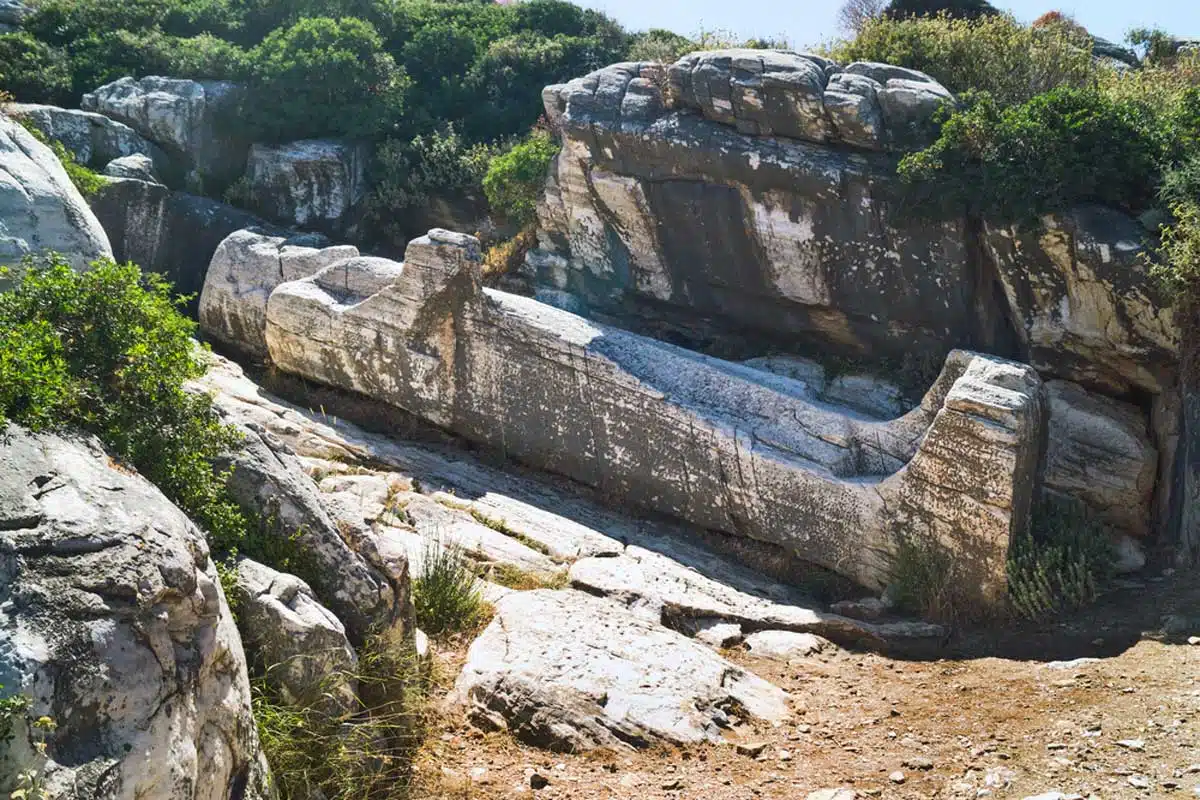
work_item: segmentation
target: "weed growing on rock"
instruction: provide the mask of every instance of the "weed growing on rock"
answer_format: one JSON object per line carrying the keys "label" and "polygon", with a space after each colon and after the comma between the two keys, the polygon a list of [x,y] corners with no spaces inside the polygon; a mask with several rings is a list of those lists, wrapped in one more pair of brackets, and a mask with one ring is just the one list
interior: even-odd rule
{"label": "weed growing on rock", "polygon": [[59,141],[49,139],[44,133],[22,118],[16,116],[15,120],[40,142],[48,146],[59,160],[71,181],[84,197],[94,196],[106,184],[106,179],[77,160],[74,155]]}
{"label": "weed growing on rock", "polygon": [[412,591],[418,626],[430,635],[440,636],[472,630],[478,627],[486,617],[488,608],[476,585],[476,576],[460,548],[452,544],[444,544],[436,539],[428,539],[425,544],[420,574],[413,582]]}
{"label": "weed growing on rock", "polygon": [[899,606],[908,611],[939,622],[956,623],[978,616],[971,611],[973,605],[964,593],[965,585],[956,573],[954,557],[946,549],[935,542],[923,538],[905,535],[900,537],[892,565],[891,586]]}
{"label": "weed growing on rock", "polygon": [[1034,515],[1032,530],[1011,542],[1008,563],[1009,597],[1014,614],[1027,619],[1039,619],[1057,612],[1080,608],[1095,600],[1103,583],[1111,574],[1114,557],[1111,541],[1105,528],[1077,501],[1056,498],[1044,500]]}

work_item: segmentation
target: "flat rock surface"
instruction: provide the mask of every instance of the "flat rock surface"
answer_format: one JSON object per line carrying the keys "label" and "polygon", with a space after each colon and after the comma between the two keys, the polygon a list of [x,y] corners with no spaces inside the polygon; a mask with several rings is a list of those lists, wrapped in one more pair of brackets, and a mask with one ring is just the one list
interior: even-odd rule
{"label": "flat rock surface", "polygon": [[761,629],[765,628],[812,633],[842,641],[935,637],[944,634],[942,627],[925,623],[872,624],[816,610],[812,601],[805,602],[794,590],[756,576],[750,571],[714,558],[704,563],[695,558],[695,551],[686,545],[660,542],[665,554],[630,545],[620,557],[583,559],[573,564],[570,575],[573,585],[620,601],[628,606],[641,609],[650,617],[701,617],[718,618]]}
{"label": "flat rock surface", "polygon": [[483,727],[509,730],[521,739],[556,750],[578,751],[603,746],[664,742],[682,744],[718,740],[734,709],[758,719],[781,723],[789,717],[785,694],[778,688],[731,663],[704,646],[634,614],[618,604],[580,592],[542,590],[511,595],[497,602],[495,619],[471,647],[456,686],[455,697],[467,706],[469,718]]}

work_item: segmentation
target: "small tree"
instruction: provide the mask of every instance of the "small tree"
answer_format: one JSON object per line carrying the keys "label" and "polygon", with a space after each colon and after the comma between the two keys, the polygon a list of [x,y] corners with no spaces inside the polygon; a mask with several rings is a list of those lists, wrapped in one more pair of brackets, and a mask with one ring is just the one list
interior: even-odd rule
{"label": "small tree", "polygon": [[321,136],[370,136],[398,120],[408,83],[406,75],[382,49],[382,40],[370,23],[354,18],[335,19],[316,17],[271,33],[250,55],[251,98],[244,117],[259,136],[279,142]]}
{"label": "small tree", "polygon": [[923,16],[935,16],[943,13],[952,18],[967,19],[975,19],[985,16],[993,16],[1001,13],[986,0],[891,0],[883,13],[886,17],[896,19]]}
{"label": "small tree", "polygon": [[846,34],[857,35],[867,22],[878,18],[882,15],[886,4],[886,0],[847,0],[840,10],[838,16],[839,26]]}

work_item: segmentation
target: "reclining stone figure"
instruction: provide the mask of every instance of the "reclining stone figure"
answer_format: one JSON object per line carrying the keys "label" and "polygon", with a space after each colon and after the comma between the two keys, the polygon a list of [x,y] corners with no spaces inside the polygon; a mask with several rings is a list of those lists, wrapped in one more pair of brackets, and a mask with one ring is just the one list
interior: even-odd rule
{"label": "reclining stone figure", "polygon": [[[528,298],[481,287],[480,244],[471,236],[435,230],[409,244],[404,264],[376,258],[308,256],[316,274],[285,281],[276,249],[283,241],[244,231],[230,237],[214,259],[201,303],[207,333],[236,346],[248,319],[265,320],[262,338],[273,364],[287,372],[368,395],[525,462],[599,488],[609,496],[727,533],[772,543],[876,590],[887,586],[896,549],[904,538],[935,543],[952,554],[964,580],[987,606],[1004,602],[1008,542],[1025,529],[1037,485],[1046,414],[1043,386],[1033,368],[993,357],[955,350],[918,407],[895,420],[883,421],[822,402],[802,382],[704,355],[594,322]],[[228,256],[230,251],[267,253],[266,267]],[[218,303],[238,320],[227,324],[212,310]]]}

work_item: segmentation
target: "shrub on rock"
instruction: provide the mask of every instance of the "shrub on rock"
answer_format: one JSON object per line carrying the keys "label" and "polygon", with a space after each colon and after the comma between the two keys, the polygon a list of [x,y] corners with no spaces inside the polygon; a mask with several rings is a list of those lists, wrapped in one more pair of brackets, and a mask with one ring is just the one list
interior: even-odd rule
{"label": "shrub on rock", "polygon": [[182,299],[172,297],[168,283],[154,275],[142,275],[136,265],[97,260],[87,272],[78,272],[58,256],[26,260],[16,289],[0,295],[0,416],[35,429],[75,427],[98,436],[116,456],[131,463],[214,537],[241,538],[246,520],[224,494],[224,478],[214,475],[210,461],[237,444],[237,432],[219,422],[208,396],[184,391],[183,384],[206,371],[193,340],[196,325],[179,311]]}

